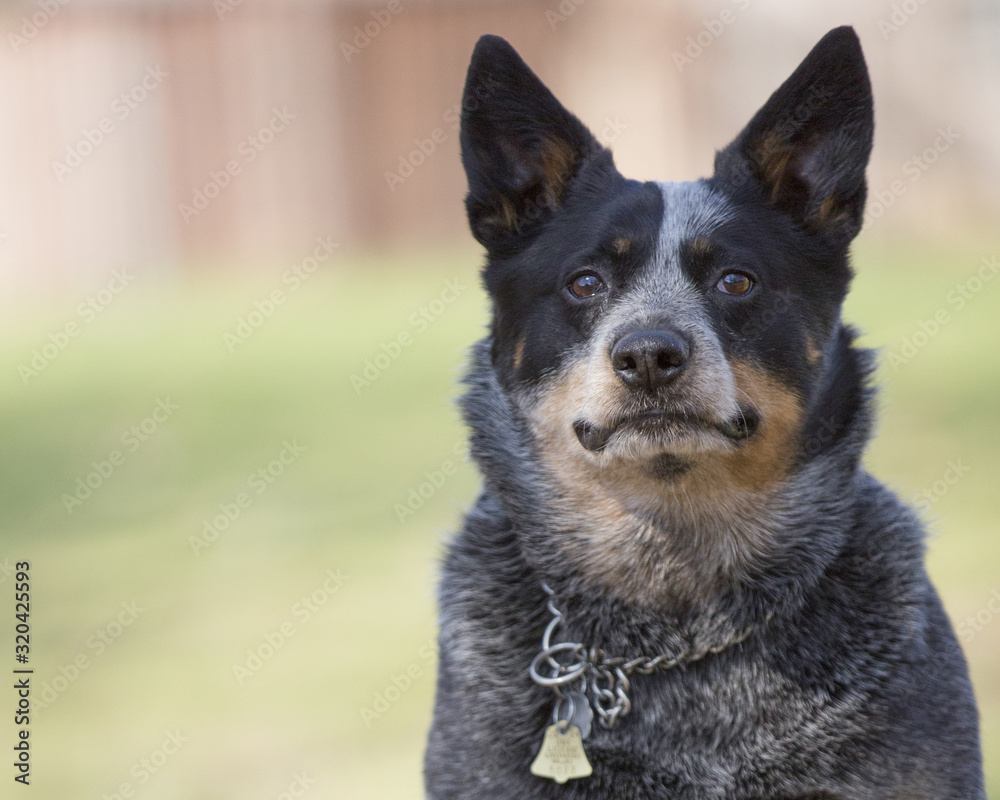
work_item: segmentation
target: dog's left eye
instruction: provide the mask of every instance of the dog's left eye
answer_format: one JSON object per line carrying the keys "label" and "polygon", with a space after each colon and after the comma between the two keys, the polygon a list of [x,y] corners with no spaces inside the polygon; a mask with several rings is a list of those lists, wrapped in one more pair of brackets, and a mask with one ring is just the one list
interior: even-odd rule
{"label": "dog's left eye", "polygon": [[744,273],[736,272],[724,274],[715,287],[720,291],[727,294],[739,296],[745,295],[750,291],[754,284],[754,280]]}
{"label": "dog's left eye", "polygon": [[605,285],[602,279],[594,273],[588,272],[576,276],[569,284],[568,289],[575,297],[582,299],[588,298],[593,296],[604,290]]}

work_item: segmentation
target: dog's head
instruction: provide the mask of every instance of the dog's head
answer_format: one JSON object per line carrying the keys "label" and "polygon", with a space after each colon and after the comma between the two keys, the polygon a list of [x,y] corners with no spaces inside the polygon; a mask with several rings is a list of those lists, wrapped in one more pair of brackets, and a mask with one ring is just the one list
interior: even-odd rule
{"label": "dog's head", "polygon": [[[851,28],[839,28],[826,35],[730,145],[717,154],[713,177],[690,183],[637,182],[620,176],[608,151],[563,107],[502,38],[483,36],[475,49],[464,95],[461,144],[470,189],[466,202],[472,233],[488,250],[484,280],[494,308],[491,361],[499,385],[525,418],[549,473],[555,475],[562,494],[600,495],[599,508],[621,503],[630,511],[702,499],[719,513],[783,482],[817,440],[823,447],[834,439],[845,388],[835,377],[850,358],[850,338],[839,325],[840,307],[849,283],[848,246],[861,227],[873,123],[870,83],[858,40]],[[817,439],[816,425],[831,431]]]}

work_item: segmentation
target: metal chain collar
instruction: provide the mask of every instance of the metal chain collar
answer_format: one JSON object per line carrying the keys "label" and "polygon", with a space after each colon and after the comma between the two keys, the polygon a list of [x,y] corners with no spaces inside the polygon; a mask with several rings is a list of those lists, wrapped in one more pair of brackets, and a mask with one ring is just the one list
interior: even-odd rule
{"label": "metal chain collar", "polygon": [[[563,621],[563,615],[556,607],[552,599],[554,592],[544,583],[543,588],[549,596],[547,607],[553,617],[543,633],[541,650],[532,661],[528,672],[536,684],[553,689],[557,697],[554,718],[560,718],[560,708],[568,698],[565,693],[574,690],[588,698],[603,727],[611,730],[620,718],[628,714],[631,709],[629,676],[634,673],[645,674],[668,670],[680,665],[696,662],[711,654],[716,654],[747,639],[756,628],[750,625],[737,637],[717,646],[683,651],[675,654],[664,653],[651,657],[642,656],[631,659],[620,657],[609,657],[602,649],[573,642],[552,643],[553,635]],[[568,662],[561,661],[555,657],[572,656],[573,660]],[[542,674],[546,667],[550,674]],[[771,619],[769,613],[764,621]]]}

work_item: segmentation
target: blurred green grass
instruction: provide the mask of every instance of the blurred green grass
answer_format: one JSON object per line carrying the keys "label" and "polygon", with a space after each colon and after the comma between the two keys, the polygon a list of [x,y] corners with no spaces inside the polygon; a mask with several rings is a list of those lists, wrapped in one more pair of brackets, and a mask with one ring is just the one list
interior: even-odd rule
{"label": "blurred green grass", "polygon": [[[460,454],[463,432],[453,403],[467,348],[483,331],[487,306],[478,287],[476,252],[344,257],[303,284],[232,353],[223,338],[275,288],[288,290],[279,277],[213,278],[184,283],[138,278],[27,386],[17,372],[51,333],[75,318],[78,298],[8,307],[0,324],[0,561],[32,560],[35,688],[66,687],[33,720],[34,797],[113,797],[125,784],[143,798],[276,798],[302,772],[316,781],[313,797],[421,798],[420,759],[432,703],[433,671],[425,646],[434,634],[434,584],[443,542],[474,495],[477,477]],[[956,624],[983,611],[1000,582],[995,476],[1000,473],[1000,431],[995,421],[999,366],[994,352],[1000,280],[985,284],[960,312],[946,298],[992,251],[966,244],[949,250],[863,241],[855,257],[859,273],[845,316],[865,330],[864,344],[895,350],[941,308],[952,310],[951,320],[907,363],[879,371],[884,388],[879,434],[867,458],[873,471],[908,498],[935,486],[955,458],[969,471],[931,506],[930,568]],[[990,785],[1000,791],[1000,622],[988,622],[965,644],[981,707]],[[126,460],[70,514],[62,497],[116,448]],[[190,540],[242,491],[252,501],[213,543],[194,553]],[[404,331],[412,340],[371,384],[356,391],[350,380]],[[294,631],[242,686],[233,672],[284,623]],[[305,449],[258,495],[247,479],[277,457],[287,439]],[[166,397],[178,406],[133,452],[121,440]],[[455,468],[412,515],[399,519],[399,505],[447,463]],[[91,637],[114,623],[123,601],[144,609],[101,653]],[[157,756],[168,730],[189,738],[175,755]],[[349,577],[332,596],[321,590],[328,569]],[[82,653],[89,665],[63,684],[66,668]],[[11,719],[13,696],[0,692],[2,719]],[[449,279],[462,288],[452,303],[441,299]],[[314,612],[293,606],[315,592]]]}

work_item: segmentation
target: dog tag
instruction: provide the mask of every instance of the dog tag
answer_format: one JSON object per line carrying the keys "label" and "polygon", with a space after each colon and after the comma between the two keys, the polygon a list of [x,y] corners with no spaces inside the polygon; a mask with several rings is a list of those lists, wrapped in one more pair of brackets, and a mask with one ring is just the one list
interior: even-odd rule
{"label": "dog tag", "polygon": [[565,720],[557,724],[547,726],[541,748],[530,768],[531,774],[541,777],[549,778],[560,784],[566,783],[570,779],[587,777],[592,774],[592,768],[585,753],[579,728]]}

